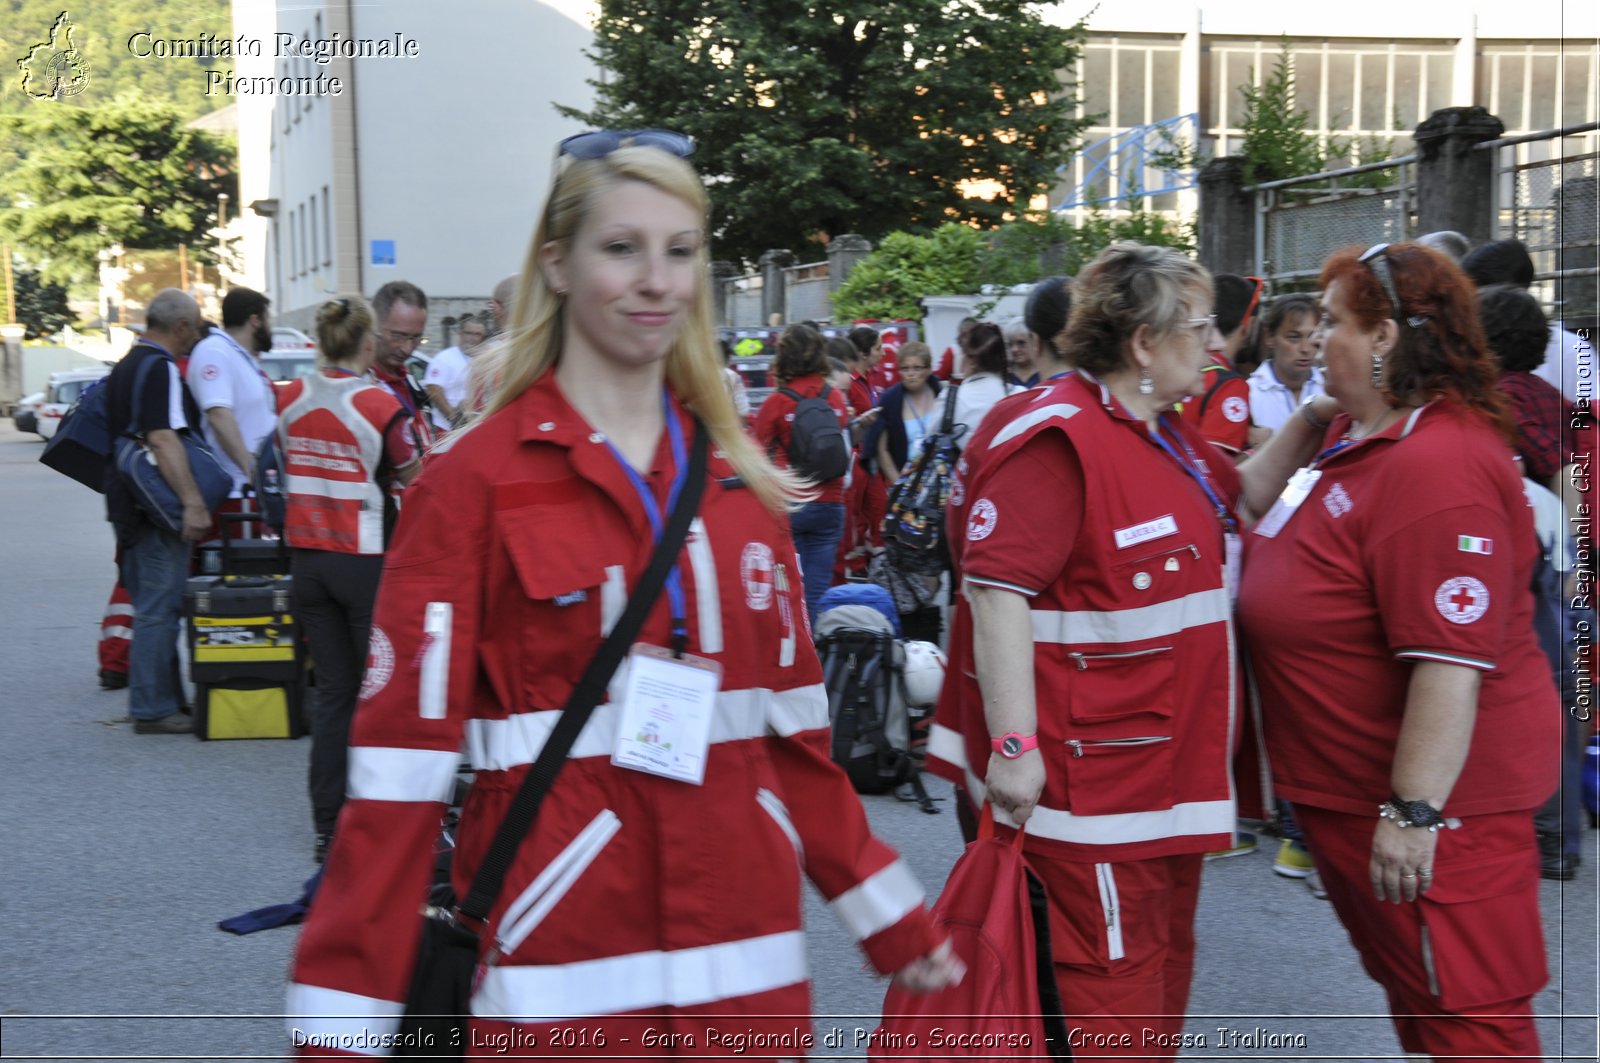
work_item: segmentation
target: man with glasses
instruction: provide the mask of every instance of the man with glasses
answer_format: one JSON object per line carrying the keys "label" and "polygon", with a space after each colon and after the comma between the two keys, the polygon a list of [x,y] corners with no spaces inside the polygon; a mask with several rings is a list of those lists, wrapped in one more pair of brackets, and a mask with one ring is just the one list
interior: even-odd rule
{"label": "man with glasses", "polygon": [[432,422],[442,434],[459,425],[469,411],[463,408],[467,395],[472,359],[478,354],[488,335],[488,327],[474,315],[463,316],[458,325],[458,344],[442,351],[432,359],[424,377],[424,386],[432,407]]}
{"label": "man with glasses", "polygon": [[436,434],[431,419],[431,405],[427,394],[410,374],[406,362],[411,355],[426,344],[427,300],[422,290],[410,282],[397,280],[386,283],[375,293],[372,302],[376,323],[374,335],[376,357],[372,370],[374,378],[393,392],[405,409],[413,430],[413,443],[420,454],[434,441]]}

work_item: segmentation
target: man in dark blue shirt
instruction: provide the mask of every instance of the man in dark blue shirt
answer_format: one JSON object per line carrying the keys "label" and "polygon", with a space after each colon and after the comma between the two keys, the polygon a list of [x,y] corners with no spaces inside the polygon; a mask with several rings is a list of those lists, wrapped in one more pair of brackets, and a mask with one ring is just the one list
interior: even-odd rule
{"label": "man in dark blue shirt", "polygon": [[181,535],[151,521],[137,504],[113,464],[108,467],[106,483],[107,514],[116,529],[121,559],[121,574],[134,608],[133,636],[129,654],[129,711],[137,734],[192,734],[192,721],[180,712],[183,701],[177,654],[177,635],[191,544],[206,535],[212,518],[194,481],[179,433],[200,430],[200,414],[180,375],[176,359],[187,356],[204,331],[199,307],[191,296],[176,289],[164,289],[149,302],[144,334],[113,368],[107,382],[108,422],[120,432],[140,438],[153,456],[158,470],[184,505]]}

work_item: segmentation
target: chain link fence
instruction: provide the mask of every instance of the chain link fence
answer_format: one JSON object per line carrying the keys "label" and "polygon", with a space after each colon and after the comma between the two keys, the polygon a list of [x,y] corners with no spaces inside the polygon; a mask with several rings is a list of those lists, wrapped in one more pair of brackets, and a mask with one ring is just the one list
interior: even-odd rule
{"label": "chain link fence", "polygon": [[1555,316],[1568,320],[1593,320],[1599,311],[1597,266],[1600,262],[1600,220],[1597,216],[1596,192],[1600,179],[1600,136],[1594,123],[1551,132],[1494,141],[1480,147],[1496,152],[1495,219],[1498,237],[1518,239],[1527,246],[1535,262],[1535,293]]}
{"label": "chain link fence", "polygon": [[1415,156],[1405,156],[1376,163],[1305,177],[1256,185],[1257,223],[1257,275],[1268,281],[1270,291],[1278,292],[1305,288],[1313,284],[1327,255],[1340,247],[1402,241],[1410,235],[1414,226],[1415,194]]}

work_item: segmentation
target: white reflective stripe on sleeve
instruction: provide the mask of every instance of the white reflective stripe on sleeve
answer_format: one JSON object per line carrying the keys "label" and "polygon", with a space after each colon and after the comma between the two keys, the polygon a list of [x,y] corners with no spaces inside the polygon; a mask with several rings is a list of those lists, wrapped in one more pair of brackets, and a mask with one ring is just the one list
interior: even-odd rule
{"label": "white reflective stripe on sleeve", "polygon": [[[717,696],[710,736],[711,744],[759,738],[773,733],[782,736],[828,727],[826,690],[819,684],[778,692],[762,688],[720,692]],[[560,716],[559,710],[543,710],[497,719],[474,719],[466,722],[466,752],[471,765],[478,770],[506,770],[534,762]],[[615,748],[620,698],[597,706],[576,740],[569,755],[573,758],[611,756]]]}
{"label": "white reflective stripe on sleeve", "polygon": [[1197,592],[1169,601],[1130,609],[1107,611],[1071,611],[1031,610],[1034,642],[1047,644],[1120,643],[1166,636],[1205,625],[1227,621],[1231,614],[1231,605],[1227,589],[1220,588]]}
{"label": "white reflective stripe on sleeve", "polygon": [[758,804],[770,815],[788,838],[802,864],[804,860],[804,846],[782,800],[771,791],[765,788],[759,788],[756,796]]}
{"label": "white reflective stripe on sleeve", "polygon": [[696,516],[691,524],[686,548],[693,571],[698,619],[698,644],[701,652],[711,654],[723,652],[724,647],[719,588],[713,551],[702,519]]}
{"label": "white reflective stripe on sleeve", "polygon": [[286,1027],[295,1046],[332,1048],[363,1055],[388,1055],[383,1039],[398,1032],[404,1009],[404,1003],[373,998],[312,985],[291,983],[288,990],[286,1008]]}
{"label": "white reflective stripe on sleeve", "polygon": [[347,796],[354,800],[409,802],[446,802],[452,796],[461,756],[455,751],[360,746],[352,745],[348,752],[348,773]]}
{"label": "white reflective stripe on sleeve", "polygon": [[936,758],[964,771],[969,767],[964,738],[961,734],[935,721],[930,727],[926,750],[928,758]]}
{"label": "white reflective stripe on sleeve", "polygon": [[995,435],[989,445],[991,450],[1023,434],[1035,426],[1053,418],[1067,419],[1080,412],[1077,406],[1063,403],[1045,406],[1030,410],[1016,417]]}
{"label": "white reflective stripe on sleeve", "polygon": [[426,607],[423,627],[425,648],[422,656],[418,691],[420,716],[425,719],[445,719],[448,714],[448,694],[453,614],[453,605],[447,602],[429,602]]}
{"label": "white reflective stripe on sleeve", "polygon": [[924,899],[923,888],[909,869],[898,858],[854,887],[834,898],[829,905],[838,918],[857,939],[864,939],[893,926],[913,910],[920,907]]}
{"label": "white reflective stripe on sleeve", "polygon": [[128,640],[132,639],[133,632],[130,627],[117,625],[103,627],[102,632],[102,639],[109,638],[115,638]]}
{"label": "white reflective stripe on sleeve", "polygon": [[502,918],[498,944],[502,955],[514,952],[566,894],[620,829],[621,821],[611,809],[604,809],[544,868],[508,908]]}
{"label": "white reflective stripe on sleeve", "polygon": [[605,580],[601,588],[601,636],[608,635],[613,627],[620,618],[626,606],[627,598],[625,579],[625,566],[616,565],[605,568]]}
{"label": "white reflective stripe on sleeve", "polygon": [[696,948],[635,953],[557,965],[514,966],[503,963],[486,969],[470,1007],[474,1016],[521,1022],[545,1021],[667,1007],[689,1007],[737,999],[804,982],[806,975],[805,936],[797,930]]}
{"label": "white reflective stripe on sleeve", "polygon": [[1108,863],[1096,863],[1095,867],[1103,915],[1105,920],[1108,959],[1115,961],[1124,958],[1125,954],[1121,927],[1119,898],[1114,876],[1114,866]]}
{"label": "white reflective stripe on sleeve", "polygon": [[104,616],[108,618],[114,616],[133,616],[134,612],[130,603],[113,603],[108,605],[105,611]]}
{"label": "white reflective stripe on sleeve", "polygon": [[291,473],[286,476],[287,493],[346,501],[364,501],[373,487],[368,482],[332,479]]}

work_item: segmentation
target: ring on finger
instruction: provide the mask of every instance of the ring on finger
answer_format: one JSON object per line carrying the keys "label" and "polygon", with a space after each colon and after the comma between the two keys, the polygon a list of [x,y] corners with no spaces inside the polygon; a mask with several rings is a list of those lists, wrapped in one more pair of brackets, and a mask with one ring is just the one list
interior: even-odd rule
{"label": "ring on finger", "polygon": [[1416,874],[1403,874],[1399,877],[1404,880],[1407,879],[1414,879],[1418,877]]}

